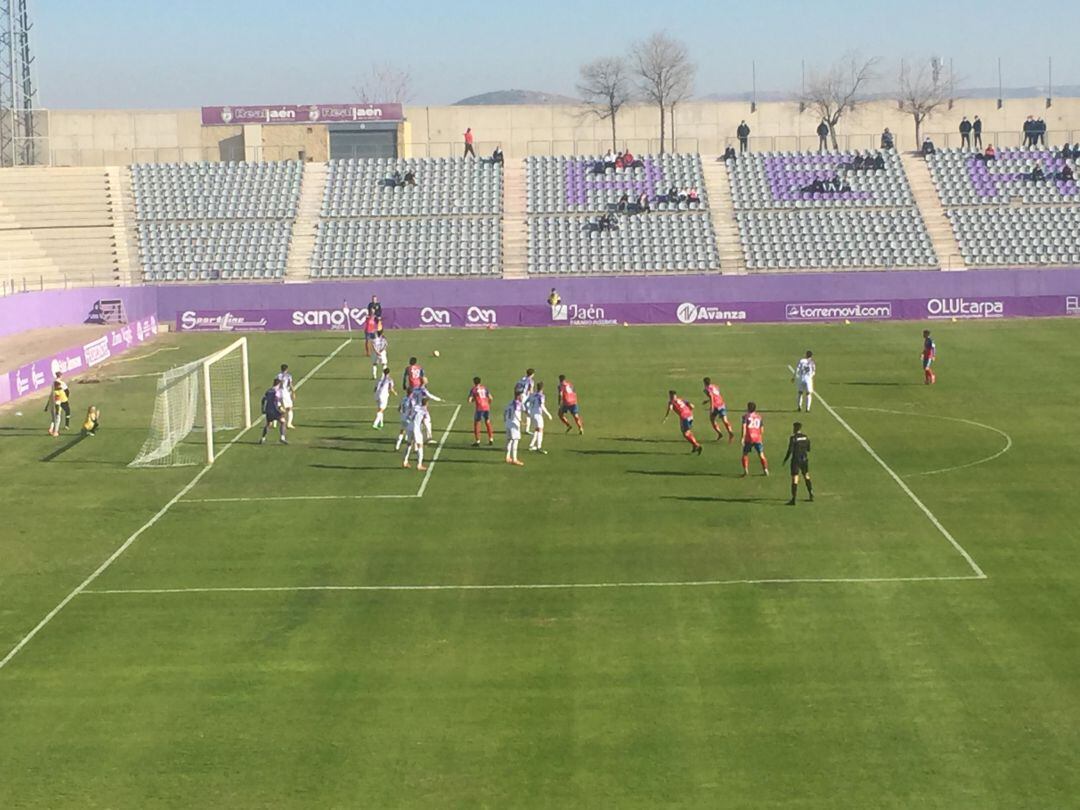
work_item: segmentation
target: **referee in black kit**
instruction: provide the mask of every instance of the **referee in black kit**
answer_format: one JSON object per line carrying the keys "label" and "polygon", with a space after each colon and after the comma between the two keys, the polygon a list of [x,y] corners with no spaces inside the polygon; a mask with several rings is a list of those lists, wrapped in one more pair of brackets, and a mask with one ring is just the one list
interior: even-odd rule
{"label": "referee in black kit", "polygon": [[800,473],[803,477],[808,493],[810,503],[814,500],[812,483],[809,471],[808,457],[811,447],[810,439],[801,432],[802,424],[796,421],[793,425],[793,432],[789,439],[787,451],[783,461],[786,462],[790,461],[790,472],[792,477],[791,490],[791,498],[786,505],[795,506]]}

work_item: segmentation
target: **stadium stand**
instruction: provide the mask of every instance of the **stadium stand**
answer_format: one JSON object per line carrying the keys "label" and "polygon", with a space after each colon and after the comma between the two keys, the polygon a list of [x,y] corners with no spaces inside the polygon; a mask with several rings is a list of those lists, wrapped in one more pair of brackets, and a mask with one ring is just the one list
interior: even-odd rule
{"label": "stadium stand", "polygon": [[146,281],[200,281],[283,278],[285,271],[292,225],[296,216],[304,165],[296,160],[268,163],[227,163],[137,164],[130,167],[140,250]]}
{"label": "stadium stand", "polygon": [[939,196],[948,216],[965,261],[969,266],[1038,266],[1080,263],[1080,186],[1064,174],[1067,165],[1075,174],[1077,161],[1045,149],[1012,148],[999,150],[994,160],[987,161],[980,154],[959,150],[944,150],[928,156],[927,161]]}
{"label": "stadium stand", "polygon": [[[604,168],[600,156],[527,158],[528,271],[533,274],[570,273],[698,272],[717,271],[720,265],[700,157],[694,154],[643,155],[635,168]],[[699,200],[694,203],[669,199],[669,189],[696,190]],[[602,215],[614,215],[616,228],[600,230],[597,219]],[[636,201],[642,193],[649,197],[650,212],[636,213]],[[619,200],[625,194],[632,214],[620,215],[617,211]]]}
{"label": "stadium stand", "polygon": [[117,241],[123,239],[123,229],[116,229],[115,209],[119,201],[119,192],[108,169],[101,168],[6,168],[0,174],[0,283],[5,290],[49,288],[98,284],[127,284],[131,281],[126,249]]}
{"label": "stadium stand", "polygon": [[727,162],[733,202],[747,267],[751,272],[772,270],[926,268],[938,266],[934,249],[915,202],[899,156],[891,150],[868,152],[773,152],[745,154]]}
{"label": "stadium stand", "polygon": [[[459,158],[331,160],[310,266],[311,277],[402,277],[492,275],[500,272],[502,257],[500,218],[503,208],[503,180],[501,168],[489,162]],[[397,182],[412,172],[416,185]]]}

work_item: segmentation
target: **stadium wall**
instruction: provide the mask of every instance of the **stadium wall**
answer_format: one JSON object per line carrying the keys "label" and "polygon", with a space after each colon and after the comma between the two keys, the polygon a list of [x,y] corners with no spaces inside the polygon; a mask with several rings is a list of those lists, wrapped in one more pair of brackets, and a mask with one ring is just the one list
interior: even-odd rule
{"label": "stadium wall", "polygon": [[[311,160],[325,160],[330,147],[326,125],[202,126],[200,110],[49,110],[41,127],[48,135],[50,161],[53,165],[106,166],[145,162],[296,159],[301,151]],[[580,106],[517,105],[513,106],[476,106],[408,107],[398,134],[400,152],[405,156],[444,156],[461,154],[462,134],[467,126],[475,130],[477,150],[483,155],[501,143],[508,157],[604,152],[610,142],[610,126]],[[676,151],[717,154],[735,140],[735,129],[744,118],[750,126],[752,150],[789,150],[817,148],[817,118],[809,111],[800,112],[796,103],[764,102],[752,113],[748,103],[696,101],[678,105],[674,133]],[[994,99],[957,99],[952,109],[933,116],[923,127],[940,147],[959,145],[958,125],[962,116],[980,116],[984,123],[984,142],[1002,146],[1019,146],[1021,124],[1028,114],[1046,118],[1049,144],[1080,141],[1080,98],[1058,98],[1049,109],[1042,98],[1007,99],[999,110]],[[898,149],[915,149],[912,118],[900,112],[894,102],[883,101],[865,105],[843,119],[839,131],[841,148],[876,148],[884,126],[895,132]],[[626,106],[617,119],[619,143],[640,154],[659,149],[657,114],[652,106]]]}

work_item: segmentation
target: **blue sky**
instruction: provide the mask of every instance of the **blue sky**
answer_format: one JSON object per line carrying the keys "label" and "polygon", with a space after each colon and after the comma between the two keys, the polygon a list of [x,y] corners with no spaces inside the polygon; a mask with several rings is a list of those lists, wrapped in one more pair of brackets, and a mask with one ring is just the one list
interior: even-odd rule
{"label": "blue sky", "polygon": [[265,0],[261,2],[122,0],[30,0],[42,106],[60,108],[193,107],[212,104],[341,102],[354,100],[353,89],[373,62],[392,62],[412,69],[415,104],[443,104],[487,90],[518,88],[572,94],[580,64],[598,56],[623,53],[634,40],[661,28],[686,42],[699,67],[696,93],[749,91],[752,59],[757,61],[758,89],[787,90],[799,87],[800,63],[826,64],[850,49],[883,58],[890,78],[900,58],[950,57],[969,85],[996,86],[998,56],[1003,59],[1006,86],[1046,85],[1047,55],[1054,56],[1054,84],[1080,84],[1080,49],[1074,45],[1080,8],[1075,1],[1047,0],[1034,6],[993,0],[908,0],[898,3],[858,3],[851,0],[819,0],[809,3],[756,0],[738,3],[674,0],[503,2],[366,2],[354,0]]}

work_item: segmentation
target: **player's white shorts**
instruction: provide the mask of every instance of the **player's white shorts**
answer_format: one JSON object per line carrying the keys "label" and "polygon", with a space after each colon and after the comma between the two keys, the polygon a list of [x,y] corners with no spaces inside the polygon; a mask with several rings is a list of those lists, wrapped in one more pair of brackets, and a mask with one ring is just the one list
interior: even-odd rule
{"label": "player's white shorts", "polygon": [[388,392],[384,394],[376,394],[375,401],[377,405],[379,410],[385,410],[388,405],[389,401],[389,394]]}
{"label": "player's white shorts", "polygon": [[797,392],[802,393],[813,393],[813,377],[809,378],[799,378],[797,381]]}
{"label": "player's white shorts", "polygon": [[529,414],[529,418],[537,431],[543,430],[544,426],[544,418],[542,413],[536,413],[534,414]]}
{"label": "player's white shorts", "polygon": [[388,366],[387,351],[379,352],[373,354],[372,365],[382,367]]}
{"label": "player's white shorts", "polygon": [[508,440],[521,440],[521,431],[520,426],[514,425],[512,426],[507,426],[506,431],[507,436]]}
{"label": "player's white shorts", "polygon": [[282,408],[289,409],[293,407],[293,398],[292,394],[289,390],[282,388]]}
{"label": "player's white shorts", "polygon": [[409,431],[408,435],[412,443],[419,445],[424,443],[424,436],[422,424],[418,422],[412,425]]}

